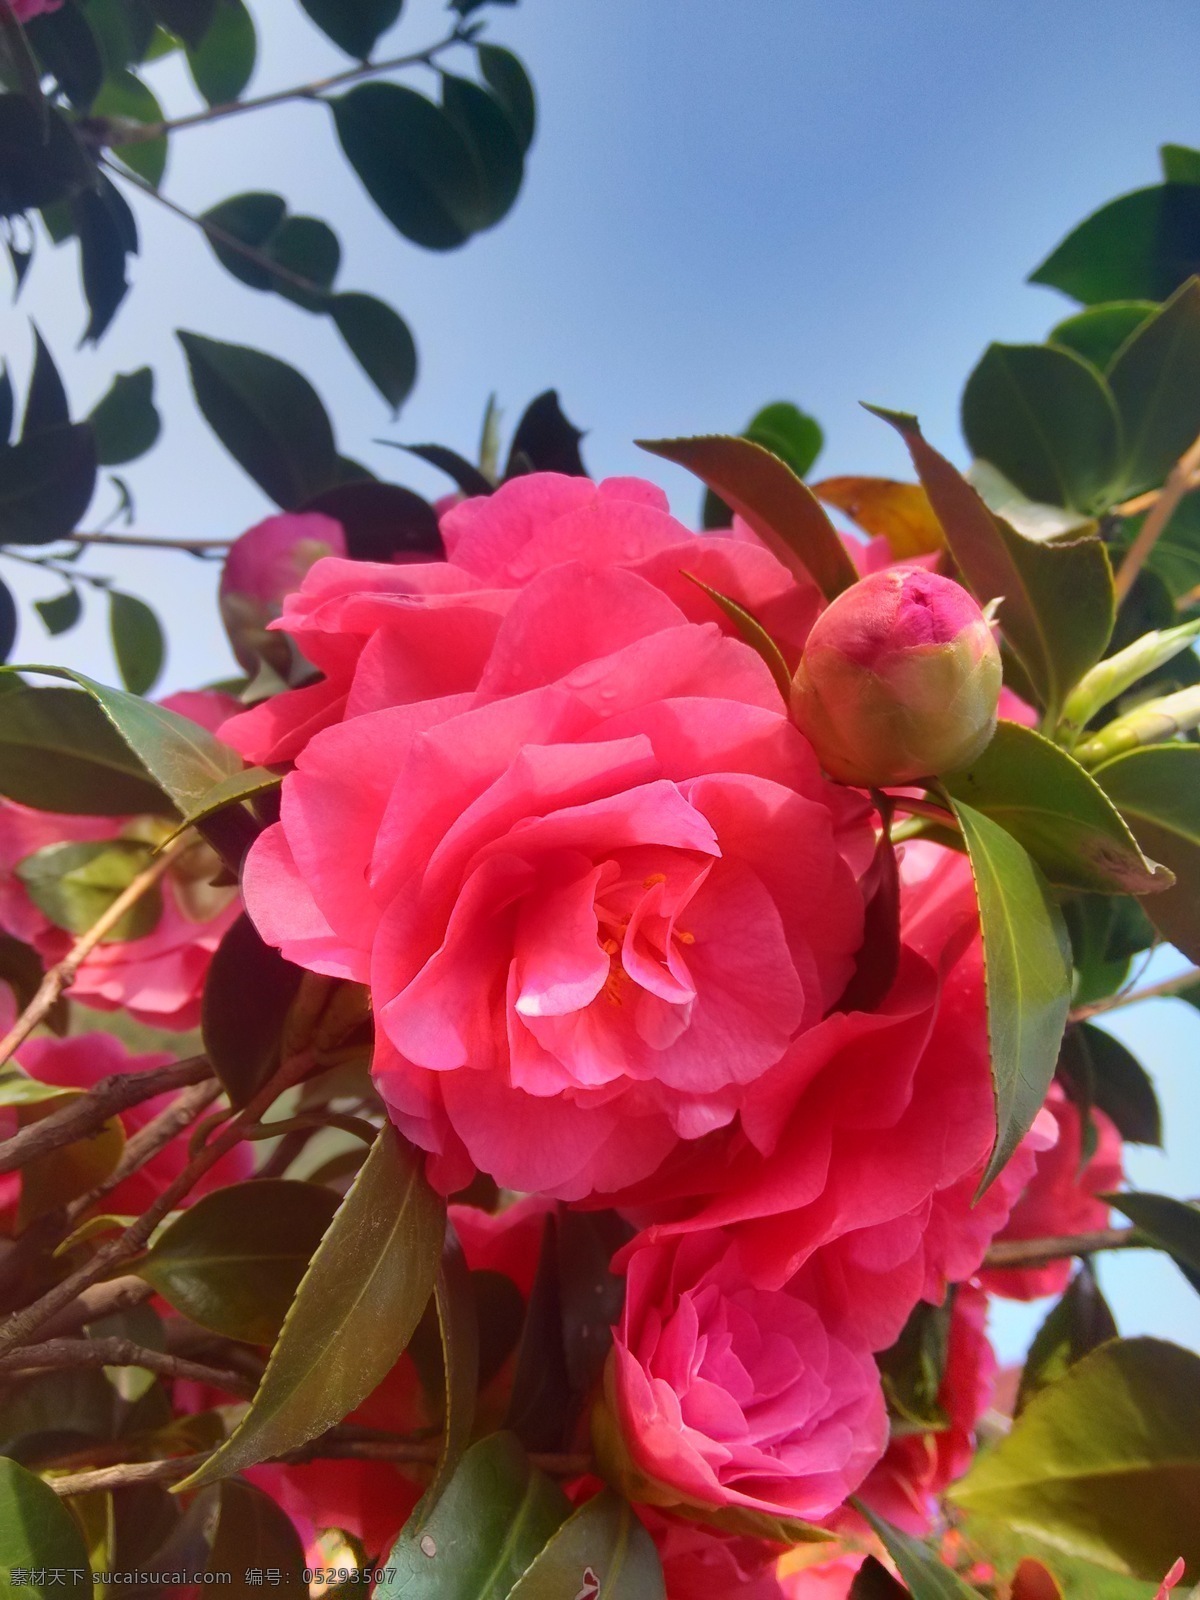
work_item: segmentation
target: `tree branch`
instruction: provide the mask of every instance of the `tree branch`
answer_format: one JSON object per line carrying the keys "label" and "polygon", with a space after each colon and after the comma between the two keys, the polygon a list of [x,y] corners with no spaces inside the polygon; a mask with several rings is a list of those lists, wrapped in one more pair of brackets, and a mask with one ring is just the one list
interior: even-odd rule
{"label": "tree branch", "polygon": [[82,545],[99,545],[120,547],[149,548],[183,552],[193,555],[227,551],[234,541],[230,539],[186,538],[104,532],[82,532],[74,531],[65,537],[70,542]]}
{"label": "tree branch", "polygon": [[1139,532],[1120,565],[1114,579],[1114,587],[1118,605],[1125,599],[1183,497],[1191,486],[1191,480],[1200,468],[1200,437],[1199,435],[1172,469],[1149,511]]}
{"label": "tree branch", "polygon": [[1135,1227],[1108,1229],[1066,1236],[1035,1239],[998,1241],[992,1244],[984,1259],[983,1267],[987,1269],[1002,1269],[1036,1267],[1069,1257],[1087,1255],[1098,1251],[1140,1248],[1154,1248],[1153,1242]]}
{"label": "tree branch", "polygon": [[1118,993],[1076,1008],[1070,1014],[1070,1021],[1077,1022],[1149,999],[1176,996],[1180,991],[1193,986],[1200,986],[1200,967],[1194,967],[1182,974],[1142,988]]}
{"label": "tree branch", "polygon": [[0,1376],[16,1376],[35,1371],[93,1368],[108,1366],[143,1368],[164,1377],[194,1380],[246,1398],[253,1393],[254,1383],[240,1375],[174,1355],[140,1346],[128,1339],[114,1337],[93,1339],[55,1338],[0,1358]]}

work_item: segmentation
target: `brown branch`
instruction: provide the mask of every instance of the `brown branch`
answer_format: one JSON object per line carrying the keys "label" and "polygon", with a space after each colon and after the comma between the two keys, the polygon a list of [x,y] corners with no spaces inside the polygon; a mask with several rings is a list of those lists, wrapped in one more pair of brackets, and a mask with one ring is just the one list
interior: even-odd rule
{"label": "brown branch", "polygon": [[1096,1251],[1154,1247],[1152,1241],[1137,1228],[1106,1229],[1066,1236],[1035,1239],[998,1241],[992,1244],[984,1259],[983,1267],[987,1269],[1021,1268],[1042,1266],[1061,1259],[1090,1254]]}
{"label": "brown branch", "polygon": [[78,938],[66,956],[46,973],[35,995],[0,1043],[0,1068],[5,1064],[20,1045],[44,1019],[63,992],[70,986],[79,967],[145,893],[158,883],[190,842],[186,836],[180,836],[149,863],[130,883],[90,928]]}
{"label": "brown branch", "polygon": [[1183,989],[1200,984],[1200,967],[1194,967],[1185,973],[1142,988],[1118,993],[1076,1008],[1070,1013],[1070,1021],[1077,1022],[1149,999],[1176,996]]}
{"label": "brown branch", "polygon": [[82,545],[97,545],[168,550],[197,555],[218,551],[227,551],[233,543],[232,539],[185,538],[117,533],[104,531],[86,532],[73,531],[64,537],[70,542]]}
{"label": "brown branch", "polygon": [[94,1132],[113,1116],[160,1094],[208,1081],[215,1085],[211,1068],[205,1056],[196,1056],[183,1061],[147,1071],[109,1076],[60,1110],[21,1130],[0,1145],[0,1174],[16,1170],[35,1158],[72,1143]]}
{"label": "brown branch", "polygon": [[161,1376],[205,1383],[242,1397],[253,1394],[254,1384],[240,1375],[174,1355],[139,1346],[129,1339],[113,1337],[93,1339],[55,1338],[0,1358],[0,1376],[18,1375],[40,1370],[67,1370],[110,1366],[143,1368]]}
{"label": "brown branch", "polygon": [[77,1297],[43,1324],[43,1337],[60,1337],[77,1332],[90,1323],[132,1308],[150,1298],[154,1292],[151,1285],[139,1277],[127,1275],[89,1286],[80,1292]]}
{"label": "brown branch", "polygon": [[1122,561],[1113,580],[1118,605],[1125,599],[1183,497],[1191,486],[1191,480],[1200,468],[1200,435],[1172,468],[1148,513],[1138,534]]}
{"label": "brown branch", "polygon": [[72,1204],[68,1212],[69,1223],[76,1224],[93,1207],[162,1150],[200,1115],[222,1091],[216,1080],[211,1078],[185,1090],[167,1107],[129,1139],[114,1170],[101,1184]]}

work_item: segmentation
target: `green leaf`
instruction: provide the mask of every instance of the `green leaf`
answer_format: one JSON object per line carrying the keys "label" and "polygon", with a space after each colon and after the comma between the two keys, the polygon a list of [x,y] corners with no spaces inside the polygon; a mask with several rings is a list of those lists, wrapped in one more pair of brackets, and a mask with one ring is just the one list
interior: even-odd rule
{"label": "green leaf", "polygon": [[473,227],[481,230],[495,225],[506,215],[519,193],[524,173],[523,148],[508,112],[496,97],[473,81],[447,73],[442,74],[442,108],[445,115],[461,135],[473,157],[479,177],[480,208]]}
{"label": "green leaf", "polygon": [[265,767],[255,766],[236,773],[216,784],[187,812],[180,823],[177,833],[230,807],[277,791],[282,785],[283,777]]}
{"label": "green leaf", "polygon": [[22,426],[22,438],[28,438],[36,434],[68,424],[70,419],[65,389],[50,351],[39,331],[35,326],[35,360],[27,394]]}
{"label": "green leaf", "polygon": [[151,13],[160,25],[190,48],[196,48],[202,41],[215,16],[217,0],[147,0]]}
{"label": "green leaf", "polygon": [[418,1520],[427,1520],[452,1477],[469,1443],[473,1426],[480,1370],[480,1326],[471,1277],[453,1226],[448,1224],[434,1290],[440,1341],[442,1387],[442,1445],[432,1479],[423,1496]]}
{"label": "green leaf", "polygon": [[575,1510],[555,1532],[509,1592],[509,1600],[565,1600],[581,1591],[596,1600],[667,1600],[661,1564],[655,1543],[626,1500],[607,1488]]}
{"label": "green leaf", "polygon": [[207,421],[229,452],[270,497],[283,509],[293,509],[338,481],[337,455],[331,423],[318,395],[306,378],[281,360],[249,348],[219,342],[192,333],[180,332],[198,403]]}
{"label": "green leaf", "polygon": [[251,1569],[277,1569],[283,1583],[298,1592],[307,1566],[306,1553],[296,1530],[290,1519],[270,1495],[242,1481],[234,1480],[222,1483],[220,1491],[220,1513],[207,1570],[210,1574],[233,1573],[233,1589],[226,1592],[253,1594],[247,1575]]}
{"label": "green leaf", "polygon": [[978,1600],[977,1591],[967,1585],[924,1543],[904,1533],[879,1517],[867,1506],[855,1500],[851,1502],[869,1524],[894,1562],[914,1600]]}
{"label": "green leaf", "polygon": [[[7,1592],[16,1597],[50,1597],[55,1594],[75,1600],[91,1600],[92,1586],[87,1550],[79,1526],[59,1496],[34,1474],[9,1459],[0,1457],[0,1574]],[[11,1569],[37,1570],[42,1576],[41,1582],[14,1582]],[[65,1581],[60,1582],[57,1570],[52,1584],[48,1576],[50,1568],[65,1571]]]}
{"label": "green leaf", "polygon": [[1145,300],[1116,302],[1095,306],[1066,318],[1052,329],[1047,342],[1073,351],[1103,374],[1123,344],[1147,318],[1158,310],[1157,303]]}
{"label": "green leaf", "polygon": [[[263,1086],[279,1063],[284,1024],[303,977],[300,969],[284,959],[277,949],[267,945],[244,913],[226,931],[207,971],[201,1003],[201,1027],[205,1050],[233,1105],[241,1107]],[[248,992],[254,995],[253,1007],[245,1004]]]}
{"label": "green leaf", "polygon": [[144,695],[152,688],[161,673],[165,658],[165,640],[161,626],[153,610],[142,600],[115,590],[109,590],[109,613],[110,635],[116,661],[125,688],[132,694]]}
{"label": "green leaf", "polygon": [[965,1510],[1000,1519],[1059,1548],[1153,1582],[1181,1555],[1191,1569],[1200,1557],[1200,1355],[1152,1338],[1109,1341],[1076,1363],[1059,1382],[1035,1395],[1007,1435],[978,1457],[968,1475],[949,1490],[951,1500]]}
{"label": "green leaf", "polygon": [[[123,1152],[125,1141],[122,1123],[118,1117],[113,1117],[86,1137],[32,1158],[23,1164],[16,1230],[20,1233],[35,1219],[88,1193],[114,1171]],[[77,1098],[79,1091],[66,1091],[54,1099],[26,1101],[20,1114],[22,1127],[38,1121]]]}
{"label": "green leaf", "polygon": [[40,810],[76,814],[115,816],[141,813],[172,814],[171,804],[95,701],[85,693],[59,688],[34,689],[24,685],[0,696],[0,791],[8,798]]}
{"label": "green leaf", "polygon": [[1109,1195],[1107,1199],[1164,1250],[1168,1251],[1192,1286],[1200,1293],[1200,1206],[1158,1194],[1139,1192]]}
{"label": "green leaf", "polygon": [[150,46],[154,31],[154,20],[146,8],[138,4],[129,4],[127,0],[85,0],[84,9],[88,21],[99,43],[107,73],[116,73],[132,63],[140,63]]}
{"label": "green leaf", "polygon": [[[799,478],[806,477],[822,449],[824,438],[820,425],[791,402],[771,402],[755,414],[741,436],[764,447],[785,462]],[[709,489],[703,503],[702,526],[705,530],[729,527],[732,511],[719,496]]]}
{"label": "green leaf", "polygon": [[1126,1142],[1162,1147],[1162,1117],[1153,1085],[1139,1061],[1118,1039],[1089,1023],[1073,1024],[1065,1035],[1058,1072],[1079,1104],[1096,1106],[1108,1115]]}
{"label": "green leaf", "polygon": [[[1123,346],[1109,369],[1108,379],[1122,422],[1124,445],[1122,464],[1123,493],[1130,494],[1158,485],[1200,432],[1200,280],[1192,278],[1152,317],[1146,320]],[[1199,187],[1193,191],[1200,202]]]}
{"label": "green leaf", "polygon": [[1075,683],[1102,655],[1111,636],[1115,611],[1109,559],[1098,537],[1089,536],[1040,540],[1023,535],[990,511],[978,494],[954,467],[924,440],[915,417],[870,408],[901,433],[944,532],[948,546],[963,578],[982,605],[998,599],[1000,628],[1052,718]]}
{"label": "green leaf", "polygon": [[505,471],[505,479],[527,472],[559,472],[569,475],[588,476],[579,449],[579,443],[585,435],[564,415],[557,391],[550,389],[536,396],[525,409],[514,432]]}
{"label": "green leaf", "polygon": [[1118,1335],[1117,1325],[1088,1264],[1083,1262],[1067,1289],[1043,1321],[1030,1346],[1022,1372],[1015,1407],[1016,1414],[1020,1414],[1034,1394],[1061,1379],[1071,1366],[1094,1349]]}
{"label": "green leaf", "polygon": [[18,628],[18,616],[16,602],[8,586],[0,580],[0,661],[6,661],[15,644]]}
{"label": "green leaf", "polygon": [[997,1137],[980,1189],[986,1188],[1009,1159],[1041,1108],[1052,1079],[1068,1012],[1071,986],[1070,949],[1062,914],[1050,897],[1042,874],[1021,845],[1001,826],[952,795],[948,798],[963,831],[978,897],[983,946],[992,1077],[997,1109]]}
{"label": "green leaf", "polygon": [[269,254],[281,267],[316,286],[314,290],[302,289],[284,277],[276,277],[271,285],[280,295],[307,310],[316,312],[327,308],[329,293],[340,266],[341,248],[337,235],[327,223],[314,217],[292,215],[285,218],[270,239]]}
{"label": "green leaf", "polygon": [[699,438],[635,442],[651,453],[688,468],[743,518],[781,561],[803,584],[813,580],[829,600],[858,580],[856,568],[818,500],[787,465],[766,448],[747,439],[724,436],[704,436]]}
{"label": "green leaf", "polygon": [[1062,726],[1072,734],[1081,731],[1099,709],[1121,696],[1127,690],[1192,646],[1200,635],[1200,620],[1178,626],[1148,631],[1122,650],[1109,655],[1088,672],[1068,697],[1063,708]]}
{"label": "green leaf", "polygon": [[188,66],[197,89],[209,106],[228,103],[237,99],[250,80],[256,62],[257,42],[254,23],[242,0],[218,0],[215,14],[198,47],[187,49]]}
{"label": "green leaf", "polygon": [[43,68],[52,74],[60,87],[77,110],[86,112],[102,84],[105,70],[96,38],[81,9],[73,5],[65,5],[57,11],[33,18],[24,24],[25,31]]}
{"label": "green leaf", "polygon": [[221,235],[227,235],[257,250],[264,250],[288,213],[284,198],[274,193],[253,191],[233,196],[202,213],[200,218],[207,241],[220,262],[235,278],[253,288],[264,291],[273,289],[278,279],[269,270],[229,244]]}
{"label": "green leaf", "polygon": [[868,1556],[855,1575],[846,1600],[906,1600],[908,1592],[874,1556]]}
{"label": "green leaf", "polygon": [[1159,154],[1165,180],[1169,183],[1200,183],[1200,152],[1192,148],[1171,143],[1160,146]]}
{"label": "green leaf", "polygon": [[97,460],[101,465],[116,466],[135,460],[151,449],[158,439],[161,429],[161,418],[154,404],[154,374],[148,366],[133,372],[116,375],[110,387],[88,417],[95,439]]}
{"label": "green leaf", "polygon": [[[144,124],[157,124],[163,121],[163,109],[154,94],[146,84],[132,73],[126,70],[107,77],[92,106],[92,115]],[[158,138],[123,144],[115,137],[113,141],[113,152],[123,164],[157,189],[164,174],[168,151],[168,138],[164,135]]]}
{"label": "green leaf", "polygon": [[614,1211],[583,1212],[561,1207],[557,1216],[558,1282],[564,1356],[573,1405],[584,1405],[601,1375],[612,1340],[612,1328],[619,1321],[624,1301],[624,1278],[612,1271],[612,1257],[633,1236],[631,1227]]}
{"label": "green leaf", "polygon": [[492,44],[482,43],[476,46],[481,75],[506,112],[515,131],[522,151],[527,152],[533,141],[536,129],[536,104],[533,86],[520,59],[509,50]]}
{"label": "green leaf", "polygon": [[61,539],[73,530],[91,502],[96,476],[96,449],[91,429],[85,422],[56,427],[0,448],[0,542],[14,544],[47,544]]}
{"label": "green leaf", "polygon": [[1047,738],[1019,724],[1001,720],[990,744],[971,767],[942,779],[948,792],[1002,825],[1027,850],[1053,885],[1084,890],[1142,895],[1170,887],[1171,874],[1145,858],[1124,821],[1098,784],[1067,754]]}
{"label": "green leaf", "polygon": [[[1171,599],[1178,600],[1200,585],[1200,493],[1192,492],[1183,497],[1148,557],[1148,568],[1166,587]],[[1127,549],[1140,529],[1145,518],[1126,519],[1121,523],[1117,537],[1119,549]],[[1133,594],[1146,576],[1145,568],[1134,587]]]}
{"label": "green leaf", "polygon": [[1142,846],[1176,875],[1174,887],[1147,899],[1144,909],[1159,931],[1194,962],[1200,962],[1200,746],[1180,743],[1133,750],[1101,766],[1093,775],[1136,833]]}
{"label": "green leaf", "polygon": [[[153,848],[131,838],[88,842],[63,842],[43,847],[17,863],[15,870],[31,899],[53,924],[77,936],[87,932],[152,860]],[[103,942],[117,942],[141,938],[153,931],[161,918],[163,906],[161,887],[156,885],[129,908]]]}
{"label": "green leaf", "polygon": [[337,1196],[315,1184],[263,1178],[224,1187],[200,1197],[158,1236],[149,1252],[137,1265],[135,1271],[181,1314],[219,1334],[257,1344],[271,1344],[277,1337],[300,1282],[337,1209]]}
{"label": "green leaf", "polygon": [[349,163],[386,220],[404,236],[428,249],[447,250],[461,246],[480,224],[483,203],[479,171],[467,141],[441,109],[413,90],[392,83],[368,83],[328,102],[333,110],[337,133]]}
{"label": "green leaf", "polygon": [[355,291],[333,295],[329,308],[333,321],[351,353],[395,414],[411,392],[417,377],[417,350],[408,325],[389,305],[372,296]]}
{"label": "green leaf", "polygon": [[949,1294],[941,1306],[921,1301],[914,1308],[896,1342],[876,1357],[891,1422],[891,1436],[944,1430],[949,1425],[947,1416],[939,1401],[945,1370],[953,1299]]}
{"label": "green leaf", "polygon": [[791,694],[791,672],[777,644],[752,614],[735,601],[706,584],[692,573],[684,571],[684,575],[708,596],[735,626],[741,638],[760,655],[770,670],[786,706],[790,706]]}
{"label": "green leaf", "polygon": [[420,1159],[388,1125],[381,1132],[320,1245],[300,1285],[250,1408],[226,1444],[178,1489],[192,1489],[302,1445],[342,1419],[378,1385],[406,1347],[432,1292],[445,1231],[445,1207],[423,1177]]}
{"label": "green leaf", "polygon": [[1200,186],[1170,183],[1135,191],[1105,205],[1076,228],[1031,275],[1028,281],[1056,288],[1087,305],[1124,300],[1164,301],[1200,268]]}
{"label": "green leaf", "polygon": [[518,1346],[505,1426],[529,1449],[562,1450],[570,1421],[571,1385],[567,1368],[562,1314],[556,1215],[552,1213],[545,1218],[537,1266]]}
{"label": "green leaf", "polygon": [[968,379],[962,401],[962,430],[973,453],[994,465],[1031,500],[1087,511],[1103,502],[1114,477],[1119,459],[1119,426],[1116,407],[1103,379],[1079,356],[1051,345],[991,345]]}
{"label": "green leaf", "polygon": [[92,179],[88,161],[66,118],[51,108],[36,106],[22,94],[0,94],[0,216],[6,217],[49,206],[68,197]]}
{"label": "green leaf", "polygon": [[519,1442],[509,1433],[498,1433],[480,1441],[467,1452],[429,1520],[418,1525],[414,1512],[383,1566],[389,1576],[374,1589],[378,1600],[501,1600],[508,1600],[516,1583],[568,1517],[570,1506],[561,1489],[531,1464]]}
{"label": "green leaf", "polygon": [[72,224],[80,246],[81,277],[90,315],[84,338],[85,342],[96,343],[111,323],[128,290],[127,257],[139,250],[136,222],[128,203],[107,177],[101,174],[94,189],[85,190],[72,199],[70,209]]}
{"label": "green leaf", "polygon": [[303,8],[320,29],[347,54],[358,60],[368,60],[378,38],[395,23],[401,12],[403,0],[300,0]]}

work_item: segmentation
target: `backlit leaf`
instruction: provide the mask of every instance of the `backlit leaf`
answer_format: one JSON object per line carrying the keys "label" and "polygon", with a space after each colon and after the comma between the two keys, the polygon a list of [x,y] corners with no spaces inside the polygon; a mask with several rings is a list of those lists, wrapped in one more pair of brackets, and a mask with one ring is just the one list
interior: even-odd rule
{"label": "backlit leaf", "polygon": [[1050,343],[1073,351],[1102,373],[1107,369],[1123,344],[1147,318],[1159,309],[1155,302],[1144,300],[1117,302],[1095,306],[1065,319],[1052,330],[1048,337]]}
{"label": "backlit leaf", "polygon": [[377,38],[395,23],[401,12],[403,0],[301,0],[304,10],[324,33],[349,55],[359,60],[369,59]]}
{"label": "backlit leaf", "polygon": [[110,635],[116,660],[124,686],[133,694],[144,695],[152,688],[160,675],[164,665],[166,644],[162,628],[155,613],[144,601],[116,590],[109,590]]}
{"label": "backlit leaf", "polygon": [[1117,1337],[1118,1329],[1110,1309],[1099,1289],[1090,1266],[1085,1262],[1080,1265],[1067,1289],[1045,1318],[1031,1344],[1023,1367],[1015,1408],[1019,1415],[1034,1394],[1060,1379],[1078,1360],[1108,1340]]}
{"label": "backlit leaf", "polygon": [[1123,300],[1164,301],[1200,268],[1200,185],[1167,183],[1135,191],[1106,204],[1077,227],[1030,276],[1029,281],[1054,287],[1087,305]]}
{"label": "backlit leaf", "polygon": [[[1200,279],[1192,278],[1152,317],[1145,320],[1119,352],[1107,375],[1121,417],[1124,440],[1122,464],[1123,492],[1129,494],[1158,485],[1200,432]],[[1193,191],[1200,200],[1200,186]]]}
{"label": "backlit leaf", "polygon": [[115,816],[137,813],[171,814],[173,807],[127,743],[91,697],[76,690],[22,687],[0,695],[0,791],[8,798],[44,811]]}
{"label": "backlit leaf", "polygon": [[187,50],[188,65],[197,90],[210,106],[227,103],[238,98],[252,76],[257,54],[257,41],[253,19],[241,0],[218,0],[213,20],[197,46]]}
{"label": "backlit leaf", "polygon": [[902,560],[940,550],[944,543],[943,533],[923,486],[889,479],[850,476],[825,479],[812,485],[813,492],[823,501],[840,510],[872,537],[886,538],[893,559]]}
{"label": "backlit leaf", "polygon": [[923,1542],[904,1533],[879,1517],[868,1507],[854,1500],[853,1503],[878,1537],[894,1562],[914,1600],[977,1600],[977,1591],[966,1584]]}
{"label": "backlit leaf", "polygon": [[[78,1525],[59,1496],[36,1475],[8,1458],[0,1457],[0,1576],[6,1591],[21,1600],[49,1600],[55,1593],[66,1600],[91,1600],[92,1586],[87,1550]],[[12,1577],[14,1567],[41,1573],[40,1582],[15,1582]],[[53,1580],[47,1574],[56,1568]]]}
{"label": "backlit leaf", "polygon": [[522,151],[528,151],[536,130],[536,104],[533,86],[519,58],[509,50],[492,44],[482,43],[476,46],[481,74],[497,99],[504,108],[516,132]]}
{"label": "backlit leaf", "polygon": [[1109,1195],[1110,1202],[1126,1215],[1136,1226],[1170,1254],[1193,1287],[1200,1293],[1200,1206],[1166,1196],[1142,1192]]}
{"label": "backlit leaf", "polygon": [[[126,838],[97,841],[65,842],[44,846],[17,863],[15,871],[32,900],[54,925],[76,935],[86,932],[150,863],[153,849],[144,843]],[[158,925],[163,907],[161,888],[155,884],[118,922],[104,942],[124,941],[144,937]]]}
{"label": "backlit leaf", "polygon": [[562,1600],[583,1593],[591,1600],[667,1600],[662,1568],[654,1542],[628,1502],[608,1488],[576,1509],[555,1532],[509,1592],[509,1600]]}
{"label": "backlit leaf", "polygon": [[1200,746],[1180,743],[1133,750],[1101,766],[1092,774],[1137,834],[1141,846],[1176,875],[1174,887],[1145,899],[1145,911],[1160,931],[1192,960],[1200,963]]}

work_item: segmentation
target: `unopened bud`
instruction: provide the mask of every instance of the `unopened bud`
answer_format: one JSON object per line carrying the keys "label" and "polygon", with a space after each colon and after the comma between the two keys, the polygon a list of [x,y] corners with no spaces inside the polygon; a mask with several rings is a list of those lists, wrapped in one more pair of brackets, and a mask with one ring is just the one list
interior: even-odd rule
{"label": "unopened bud", "polygon": [[826,771],[839,782],[876,787],[906,783],[966,766],[982,752],[994,732],[1002,675],[1001,659],[987,619],[971,595],[959,583],[918,568],[895,567],[870,575],[840,594],[818,619],[809,636],[791,688],[793,720],[810,741]]}
{"label": "unopened bud", "polygon": [[219,582],[220,613],[237,661],[252,674],[265,659],[285,678],[291,646],[286,636],[268,630],[268,624],[280,615],[284,597],[298,588],[310,567],[323,556],[346,556],[346,540],[340,523],[321,513],[287,513],[264,520],[238,538],[230,550]]}

